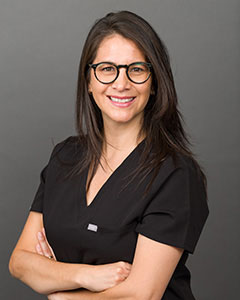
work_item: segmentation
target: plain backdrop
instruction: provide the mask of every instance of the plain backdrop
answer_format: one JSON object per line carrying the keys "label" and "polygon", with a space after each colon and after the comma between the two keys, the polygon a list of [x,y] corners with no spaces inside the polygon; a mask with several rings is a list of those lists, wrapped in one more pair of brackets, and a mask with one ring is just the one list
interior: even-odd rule
{"label": "plain backdrop", "polygon": [[179,107],[185,118],[187,131],[191,136],[194,150],[208,177],[208,185],[210,214],[194,255],[189,257],[188,265],[192,274],[192,288],[197,300],[234,300],[238,298],[237,290],[239,285],[238,270],[240,266],[239,261],[239,191],[240,147],[239,143],[240,47],[239,20],[240,4],[239,0],[127,0],[90,0],[84,1],[78,0],[0,0],[0,188],[1,192],[0,209],[0,298],[8,300],[45,299],[20,282],[12,278],[8,271],[8,261],[28,214],[29,208],[39,183],[39,174],[47,162],[54,144],[75,133],[74,122],[74,111],[78,65],[82,47],[87,34],[95,19],[104,16],[107,12],[121,10],[130,10],[142,16],[151,23],[169,49],[179,100]]}

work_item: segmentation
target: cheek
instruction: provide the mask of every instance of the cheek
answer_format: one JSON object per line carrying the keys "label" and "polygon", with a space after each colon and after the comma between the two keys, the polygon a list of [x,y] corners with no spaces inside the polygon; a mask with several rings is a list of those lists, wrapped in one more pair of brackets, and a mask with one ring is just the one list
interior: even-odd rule
{"label": "cheek", "polygon": [[88,86],[88,91],[92,93],[95,97],[98,97],[102,95],[105,91],[107,87],[108,86],[106,86],[102,84],[94,78],[91,75],[90,80]]}
{"label": "cheek", "polygon": [[149,85],[144,89],[142,91],[142,96],[146,102],[147,102],[150,96],[151,92],[151,85]]}
{"label": "cheek", "polygon": [[91,85],[91,92],[93,96],[96,101],[101,100],[102,102],[102,100],[105,96],[105,89],[104,87],[100,87],[97,85]]}

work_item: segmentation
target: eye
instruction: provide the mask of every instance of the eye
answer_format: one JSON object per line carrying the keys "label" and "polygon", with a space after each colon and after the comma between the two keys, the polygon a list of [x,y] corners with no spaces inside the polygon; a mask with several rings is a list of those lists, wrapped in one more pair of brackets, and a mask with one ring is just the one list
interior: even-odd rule
{"label": "eye", "polygon": [[110,73],[115,72],[115,67],[113,65],[107,64],[100,64],[97,69],[99,72],[106,73]]}
{"label": "eye", "polygon": [[132,67],[130,71],[135,73],[139,73],[144,72],[144,69],[140,67],[135,67],[137,66],[133,67]]}
{"label": "eye", "polygon": [[134,67],[134,69],[133,67],[131,71],[134,72],[142,72],[144,70],[138,67]]}
{"label": "eye", "polygon": [[108,66],[110,67],[105,67],[101,68],[101,71],[109,72],[114,71],[114,68],[111,66],[112,67]]}

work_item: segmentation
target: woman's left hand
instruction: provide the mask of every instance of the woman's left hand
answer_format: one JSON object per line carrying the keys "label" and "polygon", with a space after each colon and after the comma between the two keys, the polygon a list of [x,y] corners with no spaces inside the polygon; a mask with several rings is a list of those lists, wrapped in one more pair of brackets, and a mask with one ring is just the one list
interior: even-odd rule
{"label": "woman's left hand", "polygon": [[[39,232],[37,234],[38,243],[36,246],[36,252],[41,255],[46,256],[46,257],[51,259],[56,260],[55,254],[54,253],[52,249],[47,240],[44,228]],[[49,294],[47,297],[48,300],[67,300],[69,299],[66,292],[56,292]]]}
{"label": "woman's left hand", "polygon": [[48,258],[56,260],[55,254],[54,253],[52,249],[47,240],[44,228],[43,227],[42,231],[38,232],[37,234],[38,244],[36,246],[36,251],[38,254],[46,256]]}

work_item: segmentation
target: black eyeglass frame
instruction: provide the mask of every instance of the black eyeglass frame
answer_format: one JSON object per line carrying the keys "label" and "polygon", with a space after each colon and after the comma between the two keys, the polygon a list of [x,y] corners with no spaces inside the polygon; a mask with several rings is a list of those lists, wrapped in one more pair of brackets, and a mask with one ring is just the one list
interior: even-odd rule
{"label": "black eyeglass frame", "polygon": [[[92,64],[88,64],[88,66],[94,70],[94,74],[97,80],[103,84],[109,84],[114,82],[118,77],[120,72],[119,69],[121,68],[125,68],[126,70],[126,74],[128,79],[132,82],[136,84],[142,84],[146,82],[150,77],[151,75],[151,71],[152,67],[151,63],[145,62],[134,62],[128,65],[116,65],[115,63],[109,62],[99,62],[101,63]],[[115,79],[109,82],[102,82],[97,76],[96,72],[96,68],[102,64],[109,64],[115,66],[117,70],[117,73]],[[147,65],[150,71],[148,77],[142,82],[136,82],[131,79],[128,73],[129,68],[133,65],[136,65],[134,64],[143,65]]]}

